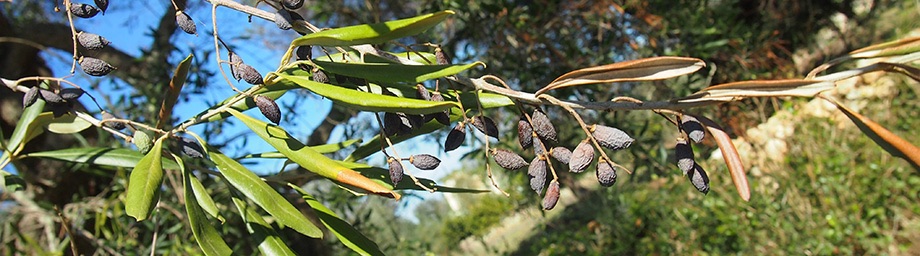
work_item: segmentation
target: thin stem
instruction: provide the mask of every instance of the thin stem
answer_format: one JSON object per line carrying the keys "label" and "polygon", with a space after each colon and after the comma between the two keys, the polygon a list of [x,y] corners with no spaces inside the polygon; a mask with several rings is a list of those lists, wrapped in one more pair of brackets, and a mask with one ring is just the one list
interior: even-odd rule
{"label": "thin stem", "polygon": [[[579,114],[575,110],[554,97],[549,95],[543,94],[538,97],[544,99],[552,103],[561,107],[570,113],[576,120],[594,146],[600,153],[603,159],[610,159],[606,153],[597,141],[590,130],[581,118]],[[626,169],[627,174],[632,174],[631,170]]]}
{"label": "thin stem", "polygon": [[[226,74],[221,64],[222,62],[220,58],[220,51],[219,42],[223,42],[218,39],[218,27],[216,19],[216,12],[217,4],[212,3],[212,22],[213,34],[215,50],[215,56],[217,61],[218,67],[223,77],[233,90],[239,93],[243,93],[239,89],[235,87]],[[230,65],[236,65],[231,63]]]}
{"label": "thin stem", "polygon": [[73,50],[73,55],[72,66],[69,74],[74,74],[78,58],[77,55],[78,46],[77,35],[73,21],[73,15],[70,11],[71,5],[72,4],[70,0],[64,0],[64,7],[65,7],[70,28],[72,34]]}

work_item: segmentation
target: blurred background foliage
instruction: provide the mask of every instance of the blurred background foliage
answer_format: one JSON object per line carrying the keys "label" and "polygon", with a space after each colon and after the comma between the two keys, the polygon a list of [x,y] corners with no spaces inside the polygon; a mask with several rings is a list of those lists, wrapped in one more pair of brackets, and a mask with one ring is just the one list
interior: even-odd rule
{"label": "blurred background foliage", "polygon": [[[753,193],[750,203],[739,199],[720,159],[705,162],[713,187],[708,195],[698,194],[674,165],[673,144],[678,130],[651,112],[581,112],[587,123],[603,123],[625,130],[637,140],[630,149],[612,154],[612,159],[634,171],[633,175],[620,174],[620,181],[610,189],[598,188],[592,173],[579,174],[561,173],[564,199],[554,211],[539,211],[540,198],[529,189],[525,173],[496,170],[501,186],[511,194],[458,194],[414,195],[423,199],[411,213],[393,211],[407,202],[355,196],[328,183],[309,183],[309,191],[374,241],[389,255],[441,254],[590,255],[697,254],[920,254],[920,175],[908,164],[887,154],[845,120],[801,114],[810,110],[807,100],[751,99],[715,107],[690,110],[723,123],[734,136],[747,137],[747,131],[782,113],[796,116],[789,135],[776,139],[787,146],[783,152],[750,149],[746,156]],[[561,89],[553,93],[559,98],[604,101],[620,95],[646,100],[661,100],[686,95],[712,84],[743,80],[800,77],[824,61],[851,50],[906,35],[917,28],[917,1],[862,0],[772,1],[738,0],[508,1],[365,1],[308,2],[301,15],[323,28],[389,20],[450,8],[457,14],[426,35],[402,43],[425,42],[441,44],[457,63],[483,60],[489,66],[469,76],[491,74],[501,77],[517,90],[535,91],[561,74],[579,68],[658,55],[693,56],[707,61],[707,67],[692,76],[651,83],[629,83]],[[21,167],[27,183],[33,186],[31,198],[11,198],[5,192],[0,216],[2,252],[13,254],[66,248],[69,236],[63,236],[56,209],[84,217],[67,221],[84,228],[72,236],[83,250],[106,254],[155,250],[165,254],[188,254],[198,251],[183,216],[177,197],[163,197],[157,219],[137,224],[122,212],[125,171],[99,172],[85,166],[35,163]],[[136,59],[149,65],[128,77],[119,77],[124,86],[137,88],[135,98],[113,99],[112,106],[128,117],[150,115],[159,103],[144,96],[162,94],[135,81],[167,81],[172,65],[161,65],[165,57],[178,52],[207,56],[209,47],[179,47],[169,44],[172,28],[165,22],[150,33],[155,42]],[[894,77],[885,95],[863,99],[860,112],[917,145],[918,84]],[[325,143],[334,129],[342,129],[347,136],[374,132],[351,110],[335,107],[309,137],[309,144]],[[47,3],[19,3],[3,11],[6,35],[21,35],[25,25],[62,22],[49,17]],[[480,151],[470,152],[462,166],[441,180],[449,186],[489,189]],[[350,252],[331,238],[322,241],[312,240],[285,229],[286,242],[296,251],[320,254],[346,254]],[[251,254],[254,247],[234,212],[223,208],[227,222],[220,226],[227,242],[241,254]],[[560,144],[572,148],[584,135],[561,109],[546,109],[560,133]],[[255,25],[250,40],[262,40],[267,45],[287,45],[292,37]],[[487,114],[501,123],[501,131],[512,131],[520,113],[508,109]],[[195,73],[198,94],[205,89],[215,70],[205,65]],[[228,198],[223,182],[202,180],[218,202]],[[121,145],[109,137],[87,134],[88,141],[68,144]],[[697,159],[707,159],[716,147],[710,141],[696,146]],[[518,149],[514,132],[506,132],[498,147]],[[3,43],[0,57],[10,60],[14,48]],[[179,178],[172,172],[167,183],[175,191]],[[66,147],[47,142],[34,151]],[[206,4],[192,2],[193,11],[207,12]],[[5,120],[2,133],[8,136],[13,127]],[[298,208],[309,208],[289,193]],[[532,152],[521,152],[525,158],[533,158]],[[208,128],[219,135],[221,126]]]}

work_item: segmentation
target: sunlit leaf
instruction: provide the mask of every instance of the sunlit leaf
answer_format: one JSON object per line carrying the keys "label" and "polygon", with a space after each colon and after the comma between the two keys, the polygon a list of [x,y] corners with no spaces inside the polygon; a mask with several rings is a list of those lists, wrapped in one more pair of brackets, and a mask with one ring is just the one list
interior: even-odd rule
{"label": "sunlit leaf", "polygon": [[315,64],[325,71],[337,74],[342,74],[354,77],[363,78],[371,81],[388,82],[404,82],[417,83],[433,79],[454,75],[479,65],[486,66],[481,62],[475,62],[470,64],[458,65],[407,65],[388,63],[352,63],[338,62],[314,61]]}
{"label": "sunlit leaf", "polygon": [[248,239],[259,242],[258,248],[262,255],[296,255],[284,242],[277,233],[255,210],[250,207],[242,200],[234,196],[232,200],[239,211],[241,217],[246,224],[247,230],[251,235]]}
{"label": "sunlit leaf", "polygon": [[[73,148],[58,150],[37,152],[24,155],[24,157],[39,157],[72,162],[109,166],[129,168],[134,168],[145,155],[135,150],[120,148],[106,148],[90,147],[88,148]],[[161,158],[162,167],[166,169],[178,169],[179,167],[175,161],[165,158]]]}
{"label": "sunlit leaf", "polygon": [[[355,56],[360,56],[360,52],[352,51],[347,52],[349,58],[346,58],[345,53],[335,53],[328,55],[322,55],[313,59],[317,61],[336,62],[347,60],[350,62],[355,63],[399,63],[396,61],[375,55],[365,55],[363,61],[352,57]],[[428,52],[406,52],[398,53],[392,52],[378,51],[379,54],[386,55],[390,55],[409,60],[422,65],[437,65],[435,54]]]}
{"label": "sunlit leaf", "polygon": [[[341,164],[352,169],[384,186],[397,190],[412,190],[425,191],[425,189],[419,186],[410,180],[405,180],[401,182],[394,188],[390,183],[389,173],[388,169],[376,167],[361,163],[351,162],[346,162],[342,161]],[[422,178],[417,178],[421,184],[438,192],[449,193],[484,193],[491,192],[488,190],[484,190],[461,188],[443,186],[439,185],[433,180]]]}
{"label": "sunlit leaf", "polygon": [[446,101],[438,102],[409,98],[405,98],[359,91],[329,84],[314,82],[307,77],[295,76],[280,74],[279,76],[297,84],[319,95],[327,98],[336,103],[345,105],[355,110],[377,112],[400,112],[408,114],[423,114],[439,112],[458,106],[456,102]]}
{"label": "sunlit leaf", "polygon": [[[183,176],[184,194],[186,209],[189,225],[196,240],[199,246],[206,255],[230,255],[232,251],[215,228],[210,222],[202,211],[197,195],[193,192],[194,188],[192,181],[198,179],[181,167]],[[182,164],[179,158],[180,164]]]}
{"label": "sunlit leaf", "polygon": [[703,116],[694,116],[703,124],[715,140],[718,145],[731,175],[732,180],[738,193],[744,201],[750,201],[750,189],[741,158],[729,136],[717,123]]}
{"label": "sunlit leaf", "polygon": [[42,115],[46,114],[53,117],[46,125],[48,131],[59,134],[71,134],[80,132],[92,126],[92,123],[85,120],[74,115],[65,115],[54,119],[52,113],[45,113]]}
{"label": "sunlit leaf", "polygon": [[756,97],[777,97],[788,96],[811,97],[821,92],[834,88],[835,84],[833,81],[807,80],[798,79],[790,79],[786,80],[756,80],[735,82],[711,86],[700,91],[677,100],[683,102],[716,101],[730,101],[743,98]]}
{"label": "sunlit leaf", "polygon": [[325,30],[300,37],[294,40],[291,44],[292,48],[298,46],[305,45],[328,46],[345,46],[365,44],[378,44],[387,42],[391,40],[418,34],[438,24],[454,12],[448,10],[409,18],[373,24],[365,24]]}
{"label": "sunlit leaf", "polygon": [[215,164],[221,172],[226,180],[235,188],[248,198],[252,200],[272,216],[276,218],[278,222],[285,226],[290,227],[300,233],[310,237],[319,238],[323,236],[322,231],[311,222],[299,211],[273,188],[267,184],[263,180],[234,160],[221,153],[217,150],[207,145],[207,151],[210,158]]}
{"label": "sunlit leaf", "polygon": [[920,37],[911,37],[877,44],[852,51],[846,55],[833,59],[821,65],[810,71],[807,77],[811,78],[835,65],[854,59],[874,58],[904,55],[914,53],[920,51]]}
{"label": "sunlit leaf", "polygon": [[163,99],[158,115],[158,119],[156,124],[156,128],[161,129],[165,124],[165,123],[170,121],[172,112],[175,105],[187,78],[193,55],[189,54],[176,68],[170,82],[169,87],[166,91],[166,95]]}
{"label": "sunlit leaf", "polygon": [[557,78],[548,85],[536,92],[535,95],[539,95],[547,91],[566,87],[589,84],[641,81],[661,80],[695,72],[705,66],[705,62],[699,59],[682,57],[654,57],[627,61],[605,65],[576,70],[565,74]]}
{"label": "sunlit leaf", "polygon": [[7,144],[2,157],[0,157],[0,162],[4,162],[11,157],[13,153],[19,150],[26,143],[37,135],[36,133],[41,133],[40,129],[35,129],[35,127],[40,127],[40,125],[31,125],[39,115],[45,106],[45,102],[42,100],[38,100],[33,105],[24,109],[22,114]]}
{"label": "sunlit leaf", "polygon": [[911,143],[898,136],[877,123],[866,117],[848,108],[842,104],[836,101],[827,99],[836,105],[838,109],[844,113],[863,133],[881,147],[892,155],[906,160],[916,169],[920,170],[920,149]]}
{"label": "sunlit leaf", "polygon": [[127,195],[125,201],[126,213],[130,216],[134,217],[138,222],[146,219],[157,203],[162,182],[163,174],[162,164],[161,160],[162,156],[162,147],[163,139],[160,138],[155,141],[151,151],[140,160],[131,172],[127,189]]}
{"label": "sunlit leaf", "polygon": [[374,194],[399,200],[400,195],[387,188],[382,186],[354,171],[342,165],[303,145],[303,143],[294,138],[283,129],[275,125],[271,125],[234,110],[227,110],[233,115],[239,119],[260,137],[291,160],[307,170],[329,179],[362,189]]}
{"label": "sunlit leaf", "polygon": [[216,204],[210,195],[207,190],[203,185],[200,180],[193,176],[190,179],[190,186],[198,205],[208,214],[213,217],[217,219],[222,223],[226,220],[219,214],[219,210]]}
{"label": "sunlit leaf", "polygon": [[326,207],[312,196],[299,187],[289,184],[289,186],[299,192],[310,207],[314,209],[322,223],[347,247],[361,255],[384,255],[375,242],[372,241],[357,230],[350,224],[336,215],[333,211]]}

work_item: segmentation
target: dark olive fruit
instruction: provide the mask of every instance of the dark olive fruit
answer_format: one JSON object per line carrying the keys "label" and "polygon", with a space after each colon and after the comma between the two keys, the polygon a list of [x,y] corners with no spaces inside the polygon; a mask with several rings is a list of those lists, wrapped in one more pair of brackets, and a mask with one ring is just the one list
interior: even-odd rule
{"label": "dark olive fruit", "polygon": [[197,158],[204,158],[204,151],[200,144],[196,140],[188,138],[183,137],[179,137],[179,143],[182,153],[190,157]]}
{"label": "dark olive fruit", "polygon": [[705,133],[702,124],[698,120],[698,119],[692,116],[688,115],[681,115],[681,121],[680,128],[686,133],[691,140],[696,143],[700,143],[705,136]]}
{"label": "dark olive fruit", "polygon": [[422,84],[417,84],[416,87],[416,97],[423,100],[430,101],[431,99],[431,95],[427,88]]}
{"label": "dark olive fruit", "polygon": [[384,125],[383,129],[386,136],[391,136],[395,135],[403,129],[401,127],[403,124],[400,117],[396,113],[386,112],[384,115]]}
{"label": "dark olive fruit", "polygon": [[560,193],[560,189],[558,181],[551,181],[548,187],[542,203],[543,210],[549,210],[553,209],[556,205],[559,199]]}
{"label": "dark olive fruit", "polygon": [[447,137],[444,145],[445,149],[445,153],[456,149],[461,146],[465,139],[465,125],[461,122],[452,129],[449,133]]}
{"label": "dark olive fruit", "polygon": [[87,74],[93,76],[104,76],[116,69],[106,62],[102,60],[96,58],[88,57],[82,57],[79,59],[79,63],[83,71]]}
{"label": "dark olive fruit", "polygon": [[98,7],[102,12],[104,14],[109,4],[109,0],[94,0],[96,7]]}
{"label": "dark olive fruit", "polygon": [[304,3],[304,0],[281,0],[283,7],[290,10],[294,10],[298,9],[302,7]]}
{"label": "dark olive fruit", "polygon": [[290,23],[291,17],[289,13],[285,10],[280,10],[276,12],[275,12],[273,18],[274,22],[278,27],[279,28],[283,30],[288,30],[292,28],[292,27]]}
{"label": "dark olive fruit", "polygon": [[615,184],[617,178],[617,174],[615,169],[612,164],[608,160],[604,159],[599,159],[596,170],[596,176],[600,185],[605,187],[609,187]]}
{"label": "dark olive fruit", "polygon": [[498,139],[499,138],[498,129],[495,123],[492,119],[485,116],[474,116],[472,119],[472,123],[474,127],[475,127],[481,132],[485,134],[490,137]]}
{"label": "dark olive fruit", "polygon": [[394,186],[400,182],[402,180],[404,172],[401,164],[397,159],[393,157],[389,157],[387,160],[390,178]]}
{"label": "dark olive fruit", "polygon": [[562,147],[558,146],[553,148],[550,150],[550,155],[555,159],[561,163],[567,165],[572,156],[572,151],[564,147]]}
{"label": "dark olive fruit", "polygon": [[691,182],[698,191],[705,194],[708,194],[709,188],[709,180],[708,176],[702,167],[698,164],[694,164],[694,166],[689,173],[687,172],[688,177]]}
{"label": "dark olive fruit", "polygon": [[313,72],[313,76],[312,77],[313,81],[320,83],[328,83],[329,81],[328,76],[321,70],[317,69],[317,70]]}
{"label": "dark olive fruit", "polygon": [[297,60],[308,60],[312,59],[312,46],[308,45],[302,45],[297,48],[295,52],[296,54]]}
{"label": "dark olive fruit", "polygon": [[437,48],[435,52],[435,54],[436,60],[438,65],[448,65],[450,64],[450,60],[444,52],[439,48]]}
{"label": "dark olive fruit", "polygon": [[586,139],[581,142],[574,150],[569,161],[570,172],[580,173],[586,170],[586,169],[594,159],[595,153],[594,149],[590,142],[590,140]]}
{"label": "dark olive fruit", "polygon": [[257,70],[250,66],[246,64],[239,64],[237,68],[238,68],[237,72],[239,72],[240,77],[245,81],[250,84],[254,85],[263,84],[263,78],[261,74]]}
{"label": "dark olive fruit", "polygon": [[153,144],[153,138],[149,131],[140,130],[135,131],[132,139],[132,143],[136,146],[139,152],[146,155],[152,148]]}
{"label": "dark olive fruit", "polygon": [[55,118],[60,117],[66,114],[70,113],[74,106],[75,105],[71,102],[66,102],[62,103],[50,103],[46,106],[49,106]]}
{"label": "dark olive fruit", "polygon": [[531,117],[533,129],[539,137],[546,141],[552,142],[553,143],[557,142],[557,133],[549,118],[539,109],[535,109]]}
{"label": "dark olive fruit", "polygon": [[616,128],[606,126],[602,125],[593,125],[590,130],[600,146],[614,150],[619,150],[624,149],[630,146],[635,140],[623,131]]}
{"label": "dark olive fruit", "polygon": [[25,108],[29,107],[35,103],[40,96],[39,95],[39,87],[35,86],[33,87],[32,87],[24,94],[23,99],[23,107]]}
{"label": "dark olive fruit", "polygon": [[[446,126],[450,126],[450,115],[449,110],[446,110],[440,113],[433,114],[436,121]],[[440,102],[444,101],[444,99],[440,92],[435,91],[431,95],[430,101],[436,102]]]}
{"label": "dark olive fruit", "polygon": [[40,89],[39,92],[40,96],[48,103],[57,104],[63,103],[65,102],[63,98],[60,95],[48,90]]}
{"label": "dark olive fruit", "polygon": [[179,27],[185,32],[193,35],[197,34],[197,28],[195,23],[190,16],[182,11],[177,11],[176,14],[176,20]]}
{"label": "dark olive fruit", "polygon": [[91,18],[98,14],[100,11],[99,9],[91,5],[79,3],[79,4],[72,3],[69,7],[69,11],[74,15],[81,18]]}
{"label": "dark olive fruit", "polygon": [[[125,124],[121,122],[117,122],[109,121],[110,122],[105,122],[104,125],[105,126],[109,128],[117,130],[121,130],[126,128]],[[103,112],[102,115],[103,120],[107,120],[116,119],[116,117],[112,114],[108,112]]]}
{"label": "dark olive fruit", "polygon": [[63,99],[68,101],[77,99],[84,94],[83,90],[79,88],[64,88],[57,94]]}
{"label": "dark olive fruit", "polygon": [[534,150],[535,155],[542,155],[545,153],[544,148],[544,144],[540,137],[535,135],[535,133],[531,135],[532,139],[532,146]]}
{"label": "dark olive fruit", "polygon": [[334,74],[334,78],[336,82],[336,84],[341,85],[348,81],[348,77],[342,75],[336,74]]}
{"label": "dark olive fruit", "polygon": [[533,130],[529,122],[522,116],[518,123],[518,134],[519,142],[522,148],[523,149],[527,149],[533,145]]}
{"label": "dark olive fruit", "polygon": [[530,185],[533,190],[538,194],[542,193],[544,188],[547,175],[548,164],[545,158],[538,156],[533,159],[528,168],[528,175],[530,178]]}
{"label": "dark olive fruit", "polygon": [[490,154],[492,155],[495,162],[500,166],[505,169],[512,170],[521,169],[529,164],[519,155],[515,153],[505,149],[494,148],[490,150]]}
{"label": "dark olive fruit", "polygon": [[85,48],[89,50],[97,50],[102,49],[111,43],[103,37],[96,34],[89,33],[85,32],[81,32],[77,34],[77,41]]}
{"label": "dark olive fruit", "polygon": [[678,168],[685,173],[689,173],[695,164],[694,155],[692,147],[688,141],[680,138],[677,142],[675,148]]}
{"label": "dark olive fruit", "polygon": [[256,95],[254,98],[255,103],[263,115],[271,121],[276,124],[280,123],[281,116],[280,109],[274,100],[265,96],[261,95]]}
{"label": "dark olive fruit", "polygon": [[423,170],[432,170],[438,167],[441,161],[437,158],[431,155],[427,154],[420,154],[416,155],[410,156],[409,161],[412,164],[417,168]]}

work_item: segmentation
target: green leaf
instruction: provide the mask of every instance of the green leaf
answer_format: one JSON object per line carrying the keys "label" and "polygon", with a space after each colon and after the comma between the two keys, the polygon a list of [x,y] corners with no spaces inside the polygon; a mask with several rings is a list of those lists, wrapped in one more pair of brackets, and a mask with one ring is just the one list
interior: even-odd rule
{"label": "green leaf", "polygon": [[230,113],[239,119],[260,137],[291,160],[310,171],[332,180],[360,188],[374,194],[392,198],[399,199],[400,195],[380,185],[352,170],[347,168],[304,145],[299,141],[291,136],[283,129],[275,125],[270,125],[235,110],[229,109]]}
{"label": "green leaf", "polygon": [[285,226],[290,227],[300,233],[313,238],[322,238],[322,231],[311,222],[289,202],[263,180],[236,161],[223,154],[216,149],[207,146],[208,155],[219,169],[227,181],[244,195],[252,200],[272,216],[276,218],[278,222]]}
{"label": "green leaf", "polygon": [[[208,220],[201,207],[197,198],[199,198],[195,192],[194,184],[193,180],[197,181],[197,179],[183,168],[181,168],[184,179],[184,196],[189,223],[190,227],[198,245],[206,255],[231,255],[232,251],[212,224]],[[179,158],[180,166],[182,160]]]}
{"label": "green leaf", "polygon": [[[350,146],[356,143],[360,143],[363,139],[353,139],[340,142],[314,146],[308,146],[313,150],[321,154],[333,153]],[[279,152],[275,151],[276,152],[267,152],[251,154],[246,155],[240,158],[288,158]]]}
{"label": "green leaf", "polygon": [[458,107],[458,103],[448,101],[436,102],[417,99],[399,97],[370,93],[341,87],[334,85],[315,82],[306,77],[281,74],[279,76],[303,87],[321,96],[328,98],[336,103],[346,105],[354,109],[362,111],[381,112],[400,112],[408,114],[422,114],[433,113],[447,110],[453,107]]}
{"label": "green leaf", "polygon": [[258,247],[261,254],[264,255],[295,255],[270,225],[255,210],[250,207],[241,199],[234,196],[232,199],[237,208],[240,212],[241,217],[246,224],[247,230],[252,236],[248,238],[259,243]]}
{"label": "green leaf", "polygon": [[190,179],[191,188],[196,200],[198,205],[207,213],[213,217],[217,219],[224,224],[225,220],[219,213],[218,207],[210,195],[207,190],[200,181],[195,176]]}
{"label": "green leaf", "polygon": [[[47,125],[47,129],[53,133],[64,134],[71,134],[80,132],[92,126],[92,124],[85,120],[74,115],[65,115],[60,117],[52,119]],[[53,114],[49,113],[43,113],[49,115],[53,117]]]}
{"label": "green leaf", "polygon": [[17,151],[35,135],[29,136],[30,130],[31,133],[42,132],[33,130],[32,124],[44,108],[45,104],[44,100],[37,100],[32,106],[25,108],[16,126],[4,151],[3,157],[0,157],[0,163],[6,162],[11,157],[13,153]]}
{"label": "green leaf", "polygon": [[187,78],[193,55],[189,54],[176,68],[170,82],[169,87],[164,98],[159,111],[156,126],[158,129],[162,128],[165,123],[170,121],[172,112],[175,105]]}
{"label": "green leaf", "polygon": [[[405,52],[399,53],[382,51],[379,53],[401,57],[420,64],[423,65],[434,65],[437,63],[435,55],[429,52],[411,52],[409,53]],[[391,59],[382,57],[375,55],[365,55],[363,61],[356,58],[347,58],[352,63],[399,63]],[[319,57],[313,59],[317,61],[324,61],[328,62],[333,61],[340,61],[346,59],[346,58],[342,52],[332,54],[319,56]],[[357,51],[348,51],[347,53],[349,57],[354,56],[361,56]]]}
{"label": "green leaf", "polygon": [[[50,151],[37,152],[24,155],[23,157],[37,157],[53,159],[72,162],[129,168],[134,168],[141,159],[146,156],[134,150],[118,148],[106,148],[90,147],[88,148],[74,148]],[[179,165],[175,161],[166,158],[162,158],[161,163],[164,169],[179,169]]]}
{"label": "green leaf", "polygon": [[141,221],[147,218],[157,203],[163,176],[162,161],[161,163],[163,136],[155,141],[154,146],[148,154],[138,161],[136,166],[130,175],[127,191],[127,196],[125,200],[126,213],[130,216],[134,217],[137,221]]}
{"label": "green leaf", "polygon": [[486,66],[481,62],[475,62],[470,64],[458,65],[407,65],[388,63],[349,63],[341,62],[313,61],[317,66],[328,72],[362,78],[373,81],[386,82],[402,82],[417,83],[433,79],[454,75],[479,65]]}
{"label": "green leaf", "polygon": [[0,188],[4,189],[5,194],[10,192],[19,191],[25,188],[25,182],[22,178],[17,175],[12,174],[8,172],[0,170]]}
{"label": "green leaf", "polygon": [[403,37],[412,36],[421,33],[439,23],[454,12],[448,10],[405,19],[384,22],[384,23],[358,25],[326,30],[306,35],[296,39],[291,44],[291,48],[303,45],[332,46],[347,46],[365,44],[378,44]]}
{"label": "green leaf", "polygon": [[298,186],[287,184],[292,188],[299,192],[310,207],[314,209],[323,224],[347,247],[361,255],[385,255],[380,250],[377,244],[362,234],[350,224],[336,215],[336,214]]}

